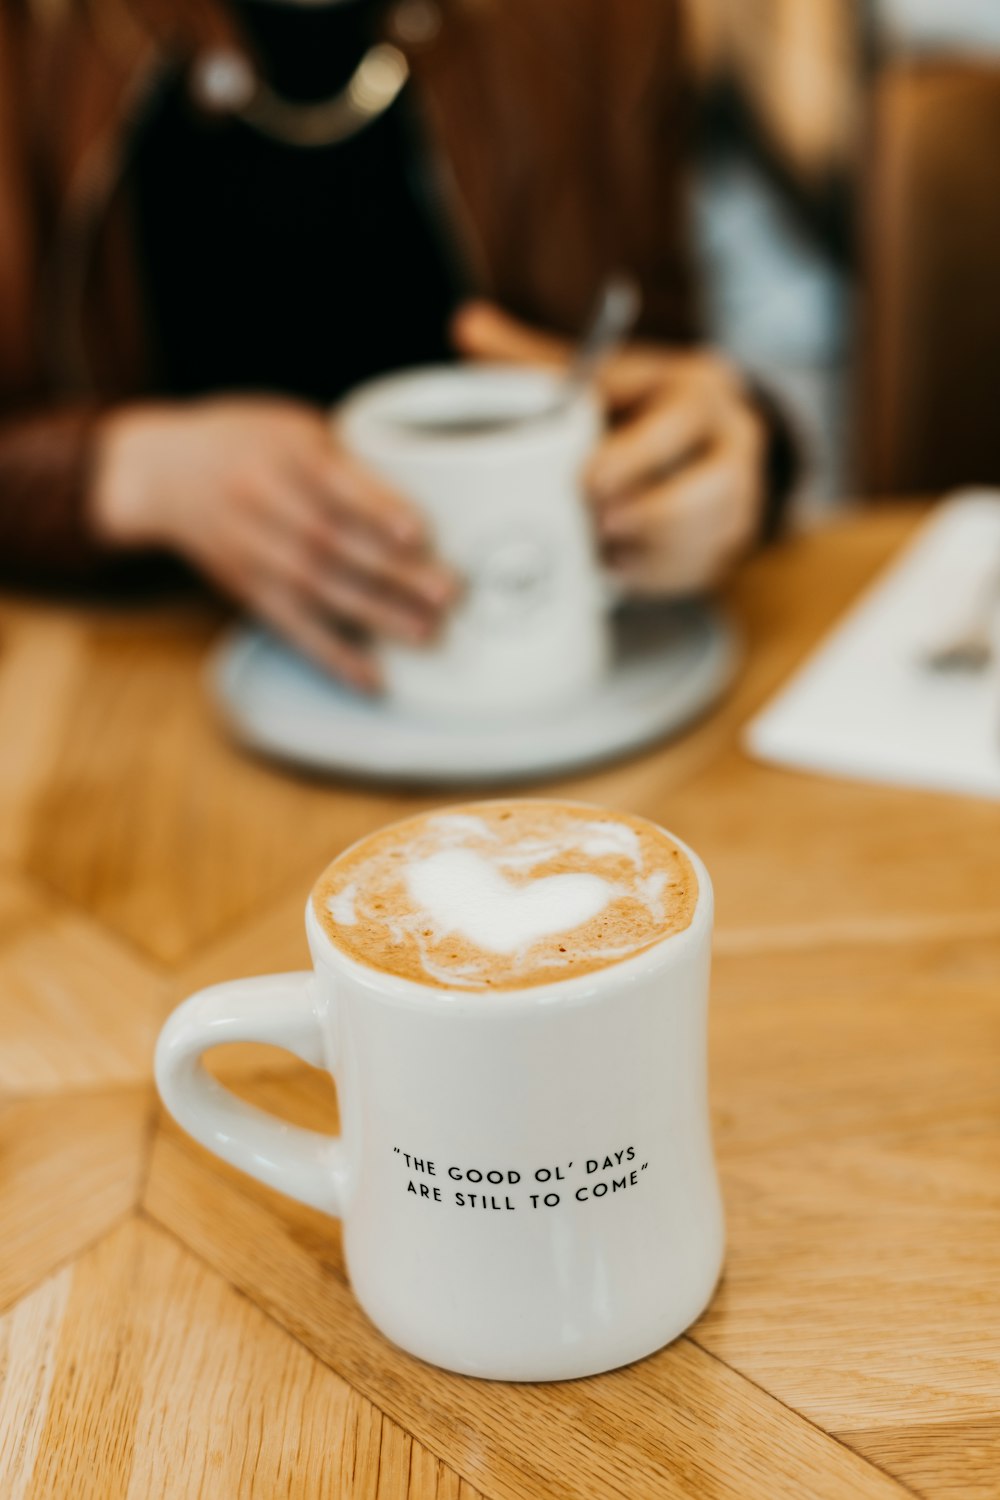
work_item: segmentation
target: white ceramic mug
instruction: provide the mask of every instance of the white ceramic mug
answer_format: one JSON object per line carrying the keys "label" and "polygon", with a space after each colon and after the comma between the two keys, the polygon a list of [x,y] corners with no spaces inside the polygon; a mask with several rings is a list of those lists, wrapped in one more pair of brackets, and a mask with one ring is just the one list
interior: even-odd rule
{"label": "white ceramic mug", "polygon": [[[706,1092],[706,1028],[713,893],[703,864],[687,849],[700,886],[691,926],[639,955],[580,978],[486,996],[427,987],[357,964],[332,945],[308,904],[307,927],[315,971],[233,981],[194,994],[171,1015],[157,1044],[156,1077],[164,1103],[180,1124],[208,1149],[273,1188],[342,1220],[346,1262],[355,1294],[372,1321],[396,1344],[428,1361],[468,1375],[511,1380],[555,1380],[594,1374],[650,1354],[685,1330],[710,1300],[723,1260],[723,1220],[711,1145]],[[273,1043],[332,1073],[337,1085],[343,1134],[334,1138],[288,1125],[245,1104],[208,1076],[199,1060],[207,1048],[234,1040]]]}
{"label": "white ceramic mug", "polygon": [[520,367],[459,365],[420,369],[372,382],[348,398],[336,416],[341,437],[356,454],[417,504],[429,520],[436,548],[461,576],[466,589],[438,641],[424,648],[385,643],[379,648],[388,694],[410,710],[442,718],[508,718],[513,714],[553,711],[591,691],[605,673],[609,656],[608,593],[601,575],[579,476],[601,429],[596,403],[585,391],[553,411],[559,378],[548,372]]}

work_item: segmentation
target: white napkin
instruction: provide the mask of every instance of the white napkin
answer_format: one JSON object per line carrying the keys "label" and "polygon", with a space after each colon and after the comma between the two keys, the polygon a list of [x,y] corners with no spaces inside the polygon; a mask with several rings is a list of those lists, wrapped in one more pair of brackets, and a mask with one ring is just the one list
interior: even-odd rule
{"label": "white napkin", "polygon": [[1000,49],[1000,13],[995,0],[940,0],[876,0],[875,13],[876,23],[891,46],[898,50],[933,50],[950,49],[978,53]]}
{"label": "white napkin", "polygon": [[884,571],[819,649],[745,731],[745,749],[763,760],[814,771],[907,786],[1000,798],[1000,670],[995,663],[983,672],[932,672],[921,661],[928,647],[961,626],[975,596],[1000,567],[1000,493],[967,492],[941,506],[899,558]]}

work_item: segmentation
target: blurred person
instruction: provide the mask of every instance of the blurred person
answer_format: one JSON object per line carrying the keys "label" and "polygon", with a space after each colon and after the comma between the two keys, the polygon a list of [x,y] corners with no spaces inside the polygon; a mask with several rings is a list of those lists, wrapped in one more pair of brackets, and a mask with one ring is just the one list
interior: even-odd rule
{"label": "blurred person", "polygon": [[363,689],[378,685],[366,642],[374,632],[418,642],[430,638],[460,586],[435,556],[418,512],[338,446],[326,410],[355,383],[391,369],[454,357],[560,362],[610,269],[628,268],[643,288],[640,337],[606,364],[600,382],[610,421],[585,478],[607,564],[638,594],[683,594],[712,587],[774,522],[788,475],[788,442],[766,402],[722,356],[699,346],[684,210],[684,65],[678,0],[146,0],[0,0],[0,581],[20,586],[104,588],[153,576],[173,554],[341,677]]}

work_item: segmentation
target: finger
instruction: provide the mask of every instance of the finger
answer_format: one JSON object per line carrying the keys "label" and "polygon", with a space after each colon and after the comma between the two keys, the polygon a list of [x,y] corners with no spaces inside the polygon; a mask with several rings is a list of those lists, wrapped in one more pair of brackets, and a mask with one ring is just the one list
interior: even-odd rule
{"label": "finger", "polygon": [[598,389],[607,409],[612,413],[630,409],[661,392],[667,382],[675,378],[686,357],[682,351],[675,355],[667,349],[639,344],[629,344],[612,353],[600,368],[597,377]]}
{"label": "finger", "polygon": [[612,356],[601,369],[598,378],[599,388],[607,409],[613,413],[629,410],[670,389],[675,391],[695,388],[729,394],[740,393],[744,387],[738,372],[726,358],[712,350],[676,348],[659,345],[635,343],[627,345]]}
{"label": "finger", "polygon": [[677,473],[602,511],[598,520],[599,534],[609,543],[642,543],[647,546],[666,547],[672,543],[679,546],[687,534],[729,530],[732,511],[742,518],[747,478],[727,448],[717,444],[708,453],[686,465]]}
{"label": "finger", "polygon": [[430,639],[438,624],[437,614],[426,607],[413,603],[345,571],[320,569],[315,571],[307,582],[307,590],[313,600],[340,619],[370,632],[413,644],[422,644]]}
{"label": "finger", "polygon": [[327,612],[352,625],[413,643],[426,641],[433,633],[437,620],[435,610],[412,599],[395,596],[332,562],[328,556],[303,543],[303,539],[292,532],[263,523],[257,531],[246,538],[244,547],[249,567],[275,581],[284,589],[298,594],[316,609]]}
{"label": "finger", "polygon": [[679,593],[705,588],[721,579],[754,537],[763,490],[755,446],[736,423],[725,439],[718,442],[707,457],[600,518],[603,546],[611,568],[630,591],[644,593]]}
{"label": "finger", "polygon": [[437,614],[456,600],[461,591],[461,583],[454,571],[434,557],[402,554],[382,546],[376,536],[362,529],[346,525],[333,528],[325,545],[328,555],[379,585],[387,586],[405,598],[412,598],[418,605]]}
{"label": "finger", "polygon": [[307,457],[300,457],[299,478],[335,516],[346,516],[373,531],[390,545],[403,550],[417,550],[426,546],[427,530],[425,520],[417,507],[339,443],[331,441]]}
{"label": "finger", "polygon": [[455,600],[460,591],[459,578],[441,561],[416,550],[401,549],[368,526],[359,525],[353,518],[336,515],[312,493],[278,475],[265,496],[256,501],[256,515],[269,532],[274,548],[296,541],[304,556],[298,560],[298,572],[314,561],[317,568],[332,561],[345,571],[356,571],[375,585],[388,587],[421,609],[437,614]]}
{"label": "finger", "polygon": [[680,596],[701,592],[718,584],[725,576],[738,556],[739,548],[717,545],[688,551],[673,550],[651,552],[643,548],[614,548],[605,553],[605,564],[626,593],[637,596]]}
{"label": "finger", "polygon": [[415,550],[400,548],[378,531],[355,521],[354,517],[337,515],[310,490],[279,472],[251,498],[250,507],[256,522],[268,529],[268,540],[257,549],[266,555],[267,548],[289,546],[293,537],[304,555],[299,561],[299,571],[313,559],[317,565],[333,562],[360,573],[375,583],[389,586],[422,609],[438,613],[459,596],[460,582],[452,570],[434,557]]}
{"label": "finger", "polygon": [[711,441],[715,425],[715,413],[711,405],[692,395],[680,395],[662,398],[640,415],[609,432],[600,443],[587,468],[584,480],[597,505],[607,505],[630,490],[634,490],[694,455]]}
{"label": "finger", "polygon": [[255,610],[281,634],[332,675],[363,692],[370,693],[379,690],[381,680],[377,664],[366,650],[348,641],[312,612],[299,594],[277,581],[261,584],[253,601]]}
{"label": "finger", "polygon": [[492,303],[475,301],[467,303],[457,311],[451,322],[451,339],[457,351],[468,358],[561,367],[566,365],[571,348],[567,341],[535,329],[514,318]]}

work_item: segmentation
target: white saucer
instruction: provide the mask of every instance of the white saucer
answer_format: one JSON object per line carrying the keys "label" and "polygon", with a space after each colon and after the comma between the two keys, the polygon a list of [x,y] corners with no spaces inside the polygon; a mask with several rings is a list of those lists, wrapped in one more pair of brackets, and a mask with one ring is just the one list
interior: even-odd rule
{"label": "white saucer", "polygon": [[506,782],[571,771],[616,757],[680,730],[716,700],[732,679],[739,655],[732,628],[713,606],[694,601],[680,605],[630,605],[616,617],[614,665],[604,685],[590,698],[547,719],[489,724],[450,723],[419,717],[384,700],[369,700],[337,685],[260,627],[242,625],[227,633],[210,653],[209,688],[236,739],[259,752],[317,770],[415,784]]}

